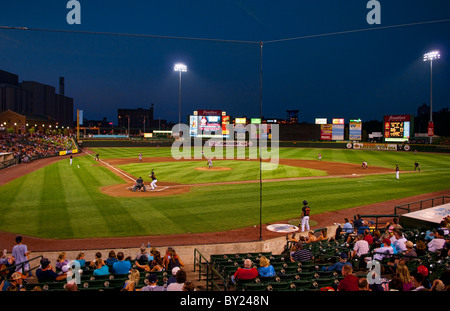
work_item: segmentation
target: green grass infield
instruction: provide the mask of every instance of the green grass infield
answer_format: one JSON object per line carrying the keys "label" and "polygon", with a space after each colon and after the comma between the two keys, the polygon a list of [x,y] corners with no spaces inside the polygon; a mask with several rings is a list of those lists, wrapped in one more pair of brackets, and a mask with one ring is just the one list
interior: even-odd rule
{"label": "green grass infield", "polygon": [[[210,183],[221,182],[260,180],[259,161],[233,160],[214,160],[214,166],[231,168],[223,171],[204,171],[195,169],[206,165],[206,161],[170,161],[154,163],[137,163],[138,154],[142,153],[144,157],[171,157],[171,148],[91,148],[93,153],[99,153],[102,160],[129,158],[131,163],[117,166],[131,176],[147,176],[151,169],[157,170],[159,180],[184,184],[206,184],[192,187],[189,192],[177,195],[153,197],[114,197],[101,193],[100,187],[125,184],[124,180],[105,166],[99,165],[90,154],[76,157],[71,167],[67,158],[0,186],[0,230],[44,238],[61,239],[160,235],[186,233],[212,232],[259,225],[260,213],[260,183],[225,184],[215,185]],[[319,152],[325,161],[356,164],[366,161],[372,166],[392,168],[392,173],[354,178],[320,178],[327,173],[320,170],[279,164],[276,170],[262,172],[262,179],[276,179],[302,177],[310,177],[303,180],[288,180],[262,183],[262,223],[270,223],[299,217],[301,200],[308,200],[312,208],[311,219],[316,214],[443,190],[450,189],[450,155],[443,154],[382,151],[298,148],[280,148],[279,157],[285,159],[316,160]],[[394,168],[397,163],[401,169],[401,179],[395,180]],[[418,161],[421,166],[421,173],[405,173],[414,170],[414,161]]]}

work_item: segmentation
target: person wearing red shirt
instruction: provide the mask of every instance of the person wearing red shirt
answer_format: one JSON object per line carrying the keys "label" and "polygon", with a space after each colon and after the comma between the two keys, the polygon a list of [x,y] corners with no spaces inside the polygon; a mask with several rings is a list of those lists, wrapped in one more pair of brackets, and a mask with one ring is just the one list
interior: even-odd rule
{"label": "person wearing red shirt", "polygon": [[344,265],[342,269],[342,274],[344,277],[339,283],[337,290],[340,291],[358,291],[359,289],[359,278],[356,276],[352,274],[353,270],[351,266],[347,265]]}
{"label": "person wearing red shirt", "polygon": [[258,270],[254,267],[252,267],[252,262],[249,258],[244,261],[244,267],[242,268],[239,267],[235,273],[232,277],[232,281],[234,282],[239,279],[244,280],[248,280],[256,278],[258,275]]}

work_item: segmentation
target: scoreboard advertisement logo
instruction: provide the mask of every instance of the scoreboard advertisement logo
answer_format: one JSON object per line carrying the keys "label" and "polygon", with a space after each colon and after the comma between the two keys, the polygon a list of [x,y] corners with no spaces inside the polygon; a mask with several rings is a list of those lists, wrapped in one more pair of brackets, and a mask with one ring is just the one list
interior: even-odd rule
{"label": "scoreboard advertisement logo", "polygon": [[412,119],[411,115],[390,115],[384,117],[384,137],[386,142],[402,142],[410,140],[411,130],[411,125]]}

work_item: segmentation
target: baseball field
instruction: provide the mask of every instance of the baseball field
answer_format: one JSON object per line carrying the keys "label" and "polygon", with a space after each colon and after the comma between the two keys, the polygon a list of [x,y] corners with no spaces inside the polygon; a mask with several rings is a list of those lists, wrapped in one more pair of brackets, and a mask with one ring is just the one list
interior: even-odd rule
{"label": "baseball field", "polygon": [[[92,148],[74,158],[72,166],[67,157],[0,186],[0,230],[35,237],[59,239],[146,236],[189,233],[214,232],[259,225],[261,214],[263,224],[299,218],[301,200],[307,200],[312,208],[312,215],[422,194],[450,189],[450,155],[446,154],[342,149],[279,148],[279,165],[275,170],[261,170],[262,185],[260,189],[260,162],[256,159],[213,160],[213,168],[207,169],[207,159],[173,160],[170,148],[137,147],[133,148]],[[156,191],[134,192],[129,190],[136,178],[142,177],[149,188],[151,170],[155,171],[158,181]],[[414,161],[420,162],[421,172],[414,172]],[[395,165],[400,166],[400,179],[395,179]],[[368,162],[369,169],[361,169],[362,160]],[[93,158],[97,152],[100,156],[100,162]],[[138,153],[143,153],[143,161],[138,160]],[[260,215],[260,192],[263,196]],[[318,153],[322,153],[322,161],[317,160]]]}

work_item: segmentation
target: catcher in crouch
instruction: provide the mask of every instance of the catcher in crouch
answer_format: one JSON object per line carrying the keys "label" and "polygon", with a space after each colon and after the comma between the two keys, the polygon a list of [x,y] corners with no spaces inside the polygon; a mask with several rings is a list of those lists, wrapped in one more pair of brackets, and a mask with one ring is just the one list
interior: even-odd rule
{"label": "catcher in crouch", "polygon": [[135,184],[132,189],[133,192],[136,192],[136,190],[140,191],[142,188],[143,190],[141,191],[145,192],[146,192],[146,190],[143,179],[140,177],[136,180]]}

